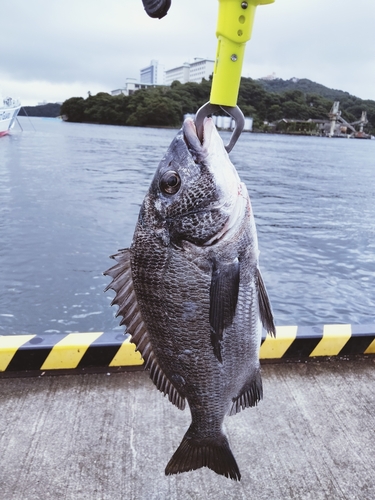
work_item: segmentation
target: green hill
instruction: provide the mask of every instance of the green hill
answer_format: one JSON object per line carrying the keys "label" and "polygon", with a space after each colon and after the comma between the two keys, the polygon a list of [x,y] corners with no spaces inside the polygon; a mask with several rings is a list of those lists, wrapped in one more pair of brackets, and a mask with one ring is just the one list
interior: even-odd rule
{"label": "green hill", "polygon": [[355,96],[352,96],[347,92],[340,90],[332,89],[308,79],[298,79],[294,78],[287,80],[283,80],[279,78],[272,80],[266,80],[260,79],[256,80],[266,91],[271,92],[280,93],[288,91],[298,90],[306,94],[316,94],[327,99],[333,100],[339,100]]}
{"label": "green hill", "polygon": [[24,106],[20,109],[19,116],[42,117],[58,117],[60,114],[60,109],[61,105],[57,103],[48,103],[43,105],[31,106]]}

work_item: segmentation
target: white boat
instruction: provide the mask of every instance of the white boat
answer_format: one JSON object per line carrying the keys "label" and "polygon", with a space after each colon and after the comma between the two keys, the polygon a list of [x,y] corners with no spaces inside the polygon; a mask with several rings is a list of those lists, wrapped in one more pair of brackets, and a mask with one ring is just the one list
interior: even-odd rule
{"label": "white boat", "polygon": [[21,107],[21,105],[19,101],[10,97],[3,99],[0,96],[0,137],[4,135],[8,134],[9,130],[13,127],[15,121]]}

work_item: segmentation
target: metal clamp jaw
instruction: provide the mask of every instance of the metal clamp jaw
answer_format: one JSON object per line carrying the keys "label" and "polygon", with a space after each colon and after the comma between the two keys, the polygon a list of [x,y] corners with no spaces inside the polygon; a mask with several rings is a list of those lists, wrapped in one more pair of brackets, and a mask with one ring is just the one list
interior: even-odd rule
{"label": "metal clamp jaw", "polygon": [[200,108],[196,114],[195,118],[195,122],[197,133],[197,135],[201,142],[203,142],[203,129],[204,119],[212,114],[221,110],[225,111],[229,115],[234,119],[235,125],[232,135],[229,142],[225,147],[226,151],[229,153],[232,149],[236,143],[243,130],[245,124],[245,120],[244,116],[242,112],[238,106],[230,107],[232,106],[221,106],[208,102]]}

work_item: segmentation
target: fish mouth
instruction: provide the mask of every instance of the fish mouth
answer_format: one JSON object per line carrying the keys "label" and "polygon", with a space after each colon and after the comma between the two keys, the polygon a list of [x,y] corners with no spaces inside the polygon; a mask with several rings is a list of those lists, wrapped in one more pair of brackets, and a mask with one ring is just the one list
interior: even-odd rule
{"label": "fish mouth", "polygon": [[[203,142],[201,142],[198,136],[195,123],[191,118],[186,118],[183,124],[183,135],[186,143],[196,162],[195,156],[200,162],[207,157],[216,147],[217,151],[217,154],[227,154],[223,143],[218,134],[212,118],[205,118],[203,126]],[[215,140],[217,138],[220,140]]]}

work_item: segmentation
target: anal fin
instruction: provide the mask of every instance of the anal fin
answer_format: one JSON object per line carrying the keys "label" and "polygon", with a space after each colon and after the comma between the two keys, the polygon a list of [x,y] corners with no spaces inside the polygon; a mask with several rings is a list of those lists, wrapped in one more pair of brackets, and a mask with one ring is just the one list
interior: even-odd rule
{"label": "anal fin", "polygon": [[245,385],[238,396],[233,399],[233,403],[228,413],[228,415],[232,416],[239,412],[243,409],[250,407],[256,406],[259,401],[263,398],[263,390],[260,369],[258,369],[255,374]]}

